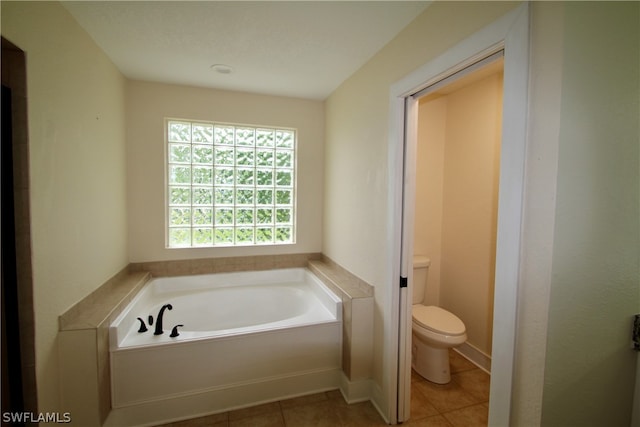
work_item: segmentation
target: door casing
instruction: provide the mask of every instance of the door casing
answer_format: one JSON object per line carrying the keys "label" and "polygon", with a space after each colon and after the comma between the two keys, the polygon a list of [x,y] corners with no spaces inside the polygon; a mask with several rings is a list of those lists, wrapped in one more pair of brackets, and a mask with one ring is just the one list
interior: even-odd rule
{"label": "door casing", "polygon": [[389,372],[396,375],[390,383],[399,385],[389,388],[390,413],[388,418],[392,423],[406,421],[410,415],[411,300],[413,281],[411,264],[413,244],[413,207],[415,203],[415,163],[404,161],[405,156],[415,153],[417,140],[417,100],[412,95],[499,51],[504,50],[504,95],[497,234],[493,338],[494,348],[501,349],[492,356],[492,373],[489,410],[489,425],[509,425],[515,348],[518,286],[527,126],[529,51],[529,4],[524,3],[394,84],[390,91],[389,179],[390,185],[389,206],[391,283],[400,283],[400,276],[408,278],[408,287],[391,286],[392,317],[390,330],[395,333],[390,342],[398,343],[397,347],[389,349]]}

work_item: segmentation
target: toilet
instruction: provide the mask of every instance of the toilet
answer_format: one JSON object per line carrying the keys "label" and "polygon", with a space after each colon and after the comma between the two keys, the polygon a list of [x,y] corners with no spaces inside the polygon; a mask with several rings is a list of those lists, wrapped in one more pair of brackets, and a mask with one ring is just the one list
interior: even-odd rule
{"label": "toilet", "polygon": [[425,256],[415,255],[413,261],[414,278],[412,316],[412,367],[420,376],[434,383],[443,384],[450,382],[449,349],[463,344],[467,338],[465,325],[457,316],[437,306],[423,304],[425,296],[430,259]]}

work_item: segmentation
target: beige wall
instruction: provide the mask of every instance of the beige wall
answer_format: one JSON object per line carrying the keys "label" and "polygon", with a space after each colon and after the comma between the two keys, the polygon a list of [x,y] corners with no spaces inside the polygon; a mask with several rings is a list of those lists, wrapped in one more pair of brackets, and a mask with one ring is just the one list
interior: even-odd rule
{"label": "beige wall", "polygon": [[59,381],[57,344],[58,316],[127,265],[125,158],[124,78],[109,60],[59,3],[21,2],[2,2],[2,35],[26,52],[30,162],[30,188],[35,326],[36,367],[39,411],[59,411]]}
{"label": "beige wall", "polygon": [[[456,314],[466,325],[469,344],[487,355],[491,355],[494,277],[501,119],[502,113],[502,75],[500,71],[437,99],[421,101],[418,140],[418,153],[416,195],[416,209],[414,251],[428,255],[432,259],[427,287],[429,297],[440,296],[434,303]],[[429,158],[432,151],[434,159]],[[440,170],[440,176],[434,175]]]}
{"label": "beige wall", "polygon": [[426,256],[432,261],[428,271],[428,283],[425,291],[424,302],[429,305],[440,305],[442,231],[443,209],[443,184],[445,161],[445,151],[447,116],[447,96],[441,96],[434,99],[430,97],[421,99],[419,104],[418,117],[418,135],[416,157],[416,190],[414,232],[414,254]]}
{"label": "beige wall", "polygon": [[557,191],[547,346],[542,414],[542,425],[629,425],[637,354],[629,347],[631,316],[637,312],[640,289],[640,213],[638,207],[640,184],[639,164],[640,134],[640,6],[637,2],[623,3],[596,2],[575,3],[567,2],[564,13],[564,67],[562,71],[562,101],[560,114]]}
{"label": "beige wall", "polygon": [[531,5],[530,53],[528,139],[526,154],[525,192],[523,196],[523,209],[522,238],[520,262],[520,279],[518,291],[517,338],[512,395],[512,424],[518,426],[540,425],[546,350],[547,318],[553,239],[557,168],[558,137],[560,118],[561,90],[561,75],[563,64],[563,37],[562,32],[563,6],[562,2],[536,2]]}
{"label": "beige wall", "polygon": [[348,270],[375,286],[374,398],[383,411],[387,412],[391,373],[387,371],[389,350],[389,321],[391,314],[391,287],[397,283],[389,283],[390,269],[387,238],[390,225],[388,215],[388,181],[389,91],[392,84],[513,8],[518,3],[492,2],[439,2],[431,5],[355,74],[341,85],[326,101],[325,190],[323,252]]}
{"label": "beige wall", "polygon": [[[627,390],[636,371],[624,361],[633,357],[628,348],[628,325],[623,325],[624,310],[638,312],[638,103],[638,4],[603,2],[587,3],[531,2],[531,52],[528,133],[518,299],[518,315],[511,416],[513,425],[540,425],[542,413],[549,426],[564,422],[563,413],[576,417],[579,425],[585,416],[596,420],[615,409],[622,419],[630,414],[631,390]],[[497,17],[513,4],[482,2],[469,3],[436,2],[327,99],[327,126],[324,253],[376,287],[374,378],[379,389],[386,393],[385,344],[390,308],[390,289],[396,283],[387,283],[386,232],[388,225],[386,206],[388,181],[386,183],[389,86]],[[607,382],[625,377],[617,387]],[[627,254],[614,247],[616,242],[622,244]],[[386,403],[383,397],[376,401],[384,410]],[[583,229],[588,220],[593,231]]]}
{"label": "beige wall", "polygon": [[[321,252],[322,240],[324,102],[181,86],[135,81],[127,81],[127,134],[129,242],[130,261],[137,262],[210,257]],[[290,127],[298,129],[297,168],[297,239],[294,245],[264,246],[229,248],[165,249],[165,193],[164,118],[177,118],[257,125]]]}
{"label": "beige wall", "polygon": [[[638,101],[638,4],[532,2],[529,133],[522,246],[512,425],[533,425],[543,424],[556,425],[570,417],[600,421],[605,414],[627,414],[632,367],[622,307],[638,312]],[[41,411],[58,409],[59,382],[56,346],[57,316],[128,263],[125,145],[124,79],[58,3],[2,2],[2,35],[27,52],[33,256],[38,396]],[[387,151],[389,86],[512,8],[514,3],[490,2],[436,2],[326,100],[325,187],[311,187],[324,194],[323,253],[376,287],[374,374],[377,402],[385,411],[390,373],[386,370],[391,286],[387,260]],[[143,257],[163,257],[167,254],[155,247],[142,249]],[[550,308],[548,350],[546,309]],[[272,117],[263,109],[258,121]],[[145,196],[132,182],[134,194]],[[157,189],[150,200],[157,204]]]}

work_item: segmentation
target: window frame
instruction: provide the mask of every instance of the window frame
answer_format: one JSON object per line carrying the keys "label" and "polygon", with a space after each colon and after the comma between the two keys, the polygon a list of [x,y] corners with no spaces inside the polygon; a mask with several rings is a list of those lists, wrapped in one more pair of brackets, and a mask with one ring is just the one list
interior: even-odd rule
{"label": "window frame", "polygon": [[[181,249],[291,245],[296,243],[297,229],[297,178],[298,132],[296,128],[269,125],[256,125],[192,119],[164,118],[164,173],[165,249]],[[171,124],[188,126],[188,139],[171,131]],[[194,131],[196,125],[202,130],[207,129],[210,133],[200,133],[201,138],[197,140]],[[181,244],[176,244],[176,235],[187,239]],[[232,142],[223,135],[230,130]],[[196,233],[200,233],[201,243],[196,241]],[[244,140],[239,134],[245,130]],[[204,197],[196,200],[197,193]],[[195,203],[203,199],[208,203]],[[242,193],[247,199],[239,198]],[[259,195],[264,198],[260,204]]]}

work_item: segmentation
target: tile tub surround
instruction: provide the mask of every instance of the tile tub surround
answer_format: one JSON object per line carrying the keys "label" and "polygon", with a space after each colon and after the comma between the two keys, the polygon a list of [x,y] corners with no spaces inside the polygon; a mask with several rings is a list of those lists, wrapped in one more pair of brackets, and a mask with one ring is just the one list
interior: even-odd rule
{"label": "tile tub surround", "polygon": [[111,410],[109,358],[109,341],[108,330],[111,323],[142,287],[152,276],[147,272],[133,272],[125,268],[59,317],[58,349],[60,357],[61,389],[61,407],[72,414],[73,423],[77,425],[101,425]]}
{"label": "tile tub surround", "polygon": [[306,267],[309,261],[322,259],[322,253],[303,253],[300,254],[245,256],[191,259],[166,261],[144,262],[130,264],[130,271],[147,271],[154,277],[160,277],[220,273],[241,271],[264,270],[286,268],[293,268]]}
{"label": "tile tub surround", "polygon": [[309,269],[333,291],[342,298],[343,314],[343,354],[342,367],[345,377],[342,386],[342,390],[348,402],[368,400],[370,396],[370,380],[372,375],[374,287],[360,279],[326,256],[321,260],[311,260],[308,265]]}
{"label": "tile tub surround", "polygon": [[350,273],[330,259],[318,253],[215,258],[154,262],[132,263],[59,317],[59,347],[62,383],[62,407],[74,413],[73,422],[79,425],[102,425],[111,410],[110,389],[108,326],[149,279],[158,277],[299,267],[307,267],[340,296],[343,302],[343,373],[342,390],[348,402],[368,400],[371,374],[373,342],[373,287]]}

